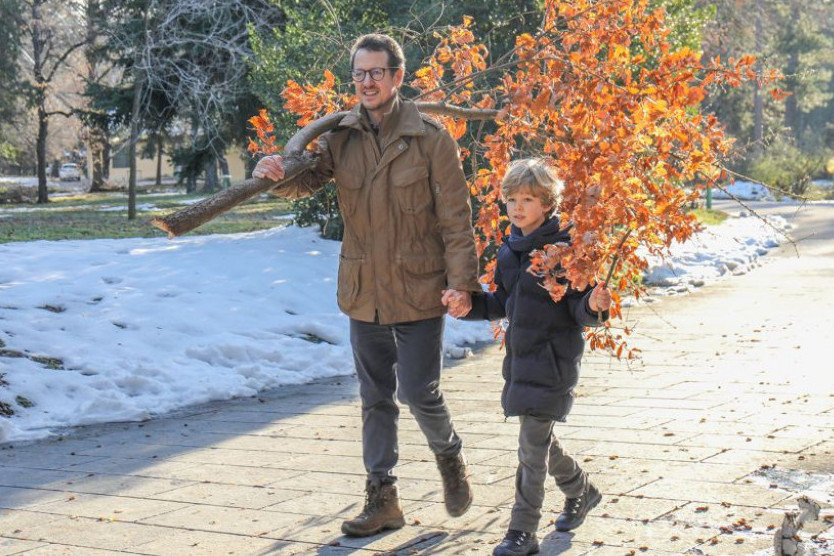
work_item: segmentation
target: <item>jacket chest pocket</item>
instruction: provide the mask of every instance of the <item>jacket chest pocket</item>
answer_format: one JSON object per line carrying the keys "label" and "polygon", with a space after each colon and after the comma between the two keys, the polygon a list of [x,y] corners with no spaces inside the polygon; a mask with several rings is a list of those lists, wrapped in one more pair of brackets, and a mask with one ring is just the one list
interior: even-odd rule
{"label": "jacket chest pocket", "polygon": [[390,181],[395,199],[402,212],[409,214],[417,214],[431,205],[433,199],[430,187],[428,167],[419,166],[400,170],[392,170],[390,174]]}
{"label": "jacket chest pocket", "polygon": [[335,178],[338,196],[339,208],[343,215],[352,216],[356,211],[360,203],[361,192],[363,183],[363,175],[357,172],[344,171],[336,173]]}

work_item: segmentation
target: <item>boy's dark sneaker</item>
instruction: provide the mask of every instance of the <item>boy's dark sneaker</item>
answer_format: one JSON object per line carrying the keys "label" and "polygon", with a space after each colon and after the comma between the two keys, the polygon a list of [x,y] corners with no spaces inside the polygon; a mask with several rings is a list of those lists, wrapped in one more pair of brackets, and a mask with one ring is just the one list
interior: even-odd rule
{"label": "boy's dark sneaker", "polygon": [[386,529],[400,529],[406,524],[400,504],[396,484],[382,484],[377,481],[368,480],[366,484],[366,503],[360,514],[352,520],[344,521],[341,527],[342,534],[357,537],[364,537],[376,534]]}
{"label": "boy's dark sneaker", "polygon": [[448,514],[453,517],[458,517],[464,514],[469,508],[474,498],[469,480],[469,473],[465,456],[462,451],[454,456],[442,456],[436,455],[436,461],[443,482],[445,506]]}
{"label": "boy's dark sneaker", "polygon": [[493,552],[493,556],[524,556],[539,553],[539,546],[535,532],[528,532],[512,529],[510,529],[500,544],[496,546]]}
{"label": "boy's dark sneaker", "polygon": [[584,493],[578,497],[566,499],[563,511],[556,521],[556,527],[557,531],[564,532],[572,530],[582,525],[589,511],[598,505],[602,497],[598,489],[589,482]]}

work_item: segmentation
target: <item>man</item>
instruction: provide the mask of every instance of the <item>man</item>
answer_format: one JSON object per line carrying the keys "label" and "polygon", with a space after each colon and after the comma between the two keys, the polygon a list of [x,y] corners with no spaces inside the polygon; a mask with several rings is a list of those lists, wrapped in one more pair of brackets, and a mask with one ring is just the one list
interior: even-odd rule
{"label": "man", "polygon": [[[338,304],[350,318],[350,335],[362,403],[363,431],[363,458],[366,471],[366,504],[358,516],[342,524],[344,535],[366,536],[405,525],[393,471],[398,459],[397,424],[399,409],[394,396],[409,407],[435,456],[443,480],[446,511],[456,517],[468,511],[472,498],[466,461],[440,388],[445,301],[454,317],[468,313],[471,307],[470,293],[481,289],[477,280],[478,269],[468,192],[455,141],[441,124],[420,113],[413,103],[399,99],[398,91],[404,80],[405,59],[400,45],[389,36],[375,34],[360,36],[351,50],[351,76],[360,103],[319,141],[320,156],[316,168],[275,188],[274,194],[287,197],[308,196],[334,178],[344,223],[344,235],[338,276]],[[285,177],[280,155],[261,159],[252,175],[277,181]]]}

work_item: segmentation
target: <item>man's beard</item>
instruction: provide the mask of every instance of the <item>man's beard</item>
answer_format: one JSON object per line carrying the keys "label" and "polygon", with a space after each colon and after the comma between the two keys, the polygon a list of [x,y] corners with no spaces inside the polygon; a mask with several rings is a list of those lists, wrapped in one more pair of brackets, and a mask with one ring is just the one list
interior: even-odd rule
{"label": "man's beard", "polygon": [[387,114],[390,110],[392,105],[397,97],[398,93],[396,92],[387,99],[387,100],[380,104],[375,108],[369,108],[366,106],[364,107],[368,110],[373,110],[374,112],[378,112],[382,114]]}

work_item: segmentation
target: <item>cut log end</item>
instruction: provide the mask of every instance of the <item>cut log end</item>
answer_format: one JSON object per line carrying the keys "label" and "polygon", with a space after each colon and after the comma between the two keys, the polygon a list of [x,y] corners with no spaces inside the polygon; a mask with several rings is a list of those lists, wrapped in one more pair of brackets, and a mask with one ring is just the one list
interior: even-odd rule
{"label": "cut log end", "polygon": [[176,235],[169,225],[163,218],[159,217],[154,217],[149,220],[149,224],[167,233],[168,235],[168,239],[172,239],[178,236]]}

